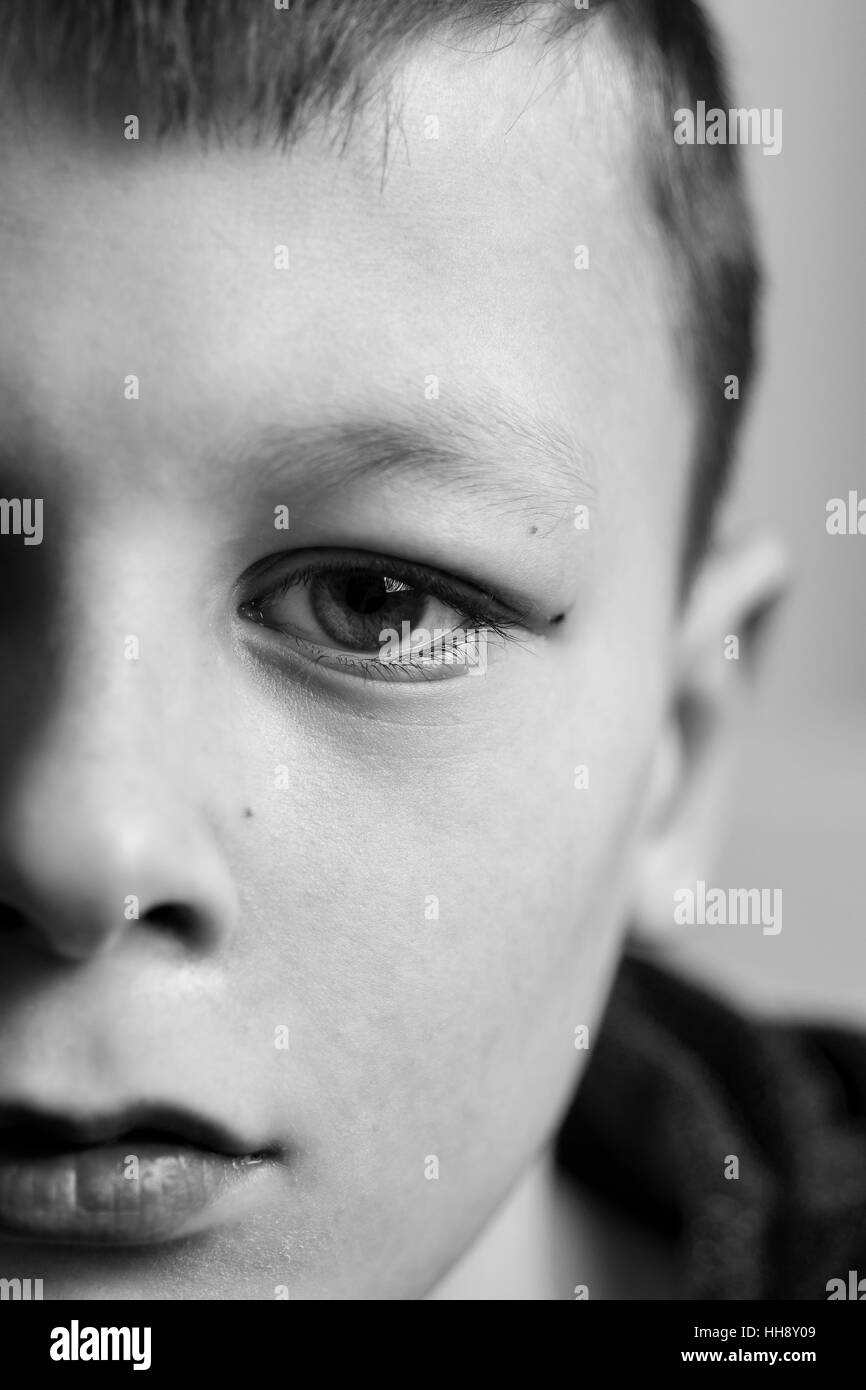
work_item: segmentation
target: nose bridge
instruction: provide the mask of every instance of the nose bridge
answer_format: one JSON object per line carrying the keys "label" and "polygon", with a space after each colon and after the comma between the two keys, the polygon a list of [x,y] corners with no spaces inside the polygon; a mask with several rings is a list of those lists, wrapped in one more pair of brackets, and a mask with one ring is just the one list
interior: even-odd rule
{"label": "nose bridge", "polygon": [[208,808],[201,749],[207,736],[209,693],[207,641],[195,616],[201,611],[145,550],[119,556],[114,545],[95,557],[86,546],[77,558],[75,576],[64,589],[63,613],[52,615],[47,676],[52,683],[50,706],[35,711],[13,774],[0,789],[0,899],[60,954],[77,958],[103,949],[141,919],[180,923],[189,938],[214,940],[233,917],[233,889]]}
{"label": "nose bridge", "polygon": [[36,762],[48,760],[51,776],[60,781],[74,777],[83,792],[92,778],[131,797],[137,784],[159,774],[162,760],[170,767],[181,747],[190,753],[187,712],[195,697],[189,685],[201,663],[187,658],[197,638],[195,625],[181,632],[189,606],[169,583],[163,565],[131,536],[124,545],[119,523],[110,529],[111,542],[98,546],[83,538],[77,554],[66,562],[56,611],[47,615],[44,676],[50,687],[50,701],[38,718],[40,727],[23,728],[25,741],[33,748]]}

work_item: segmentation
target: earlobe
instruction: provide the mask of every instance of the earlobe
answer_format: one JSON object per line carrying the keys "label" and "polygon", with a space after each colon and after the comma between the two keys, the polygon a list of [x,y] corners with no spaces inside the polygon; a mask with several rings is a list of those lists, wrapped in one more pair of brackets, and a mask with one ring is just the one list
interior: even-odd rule
{"label": "earlobe", "polygon": [[674,936],[678,895],[711,877],[718,850],[724,788],[730,770],[732,746],[746,685],[745,674],[751,668],[765,632],[767,619],[784,592],[786,571],[783,550],[773,539],[757,536],[715,548],[702,565],[682,614],[668,704],[649,775],[643,825],[635,861],[633,923],[637,937],[658,944]]}

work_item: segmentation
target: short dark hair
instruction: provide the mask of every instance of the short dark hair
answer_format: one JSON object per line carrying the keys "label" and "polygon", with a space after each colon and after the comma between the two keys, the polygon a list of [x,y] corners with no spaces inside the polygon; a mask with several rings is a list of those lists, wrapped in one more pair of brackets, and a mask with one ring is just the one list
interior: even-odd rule
{"label": "short dark hair", "polygon": [[[707,544],[715,507],[730,474],[742,411],[754,367],[756,312],[761,275],[736,146],[679,145],[673,140],[674,110],[697,105],[729,109],[727,85],[710,26],[696,0],[592,0],[584,10],[568,0],[310,0],[291,0],[280,10],[272,0],[4,0],[0,8],[0,56],[4,82],[54,82],[58,100],[79,100],[87,107],[111,105],[111,93],[129,103],[133,83],[139,109],[155,116],[161,133],[178,126],[223,131],[236,116],[283,141],[293,139],[316,112],[341,113],[348,119],[383,85],[383,64],[432,32],[450,26],[467,35],[503,32],[532,19],[546,43],[555,43],[601,20],[608,23],[633,71],[647,196],[669,251],[672,273],[683,289],[676,327],[684,368],[698,395],[698,424],[683,565],[684,588]],[[739,378],[739,400],[726,400],[723,381],[731,374]]]}

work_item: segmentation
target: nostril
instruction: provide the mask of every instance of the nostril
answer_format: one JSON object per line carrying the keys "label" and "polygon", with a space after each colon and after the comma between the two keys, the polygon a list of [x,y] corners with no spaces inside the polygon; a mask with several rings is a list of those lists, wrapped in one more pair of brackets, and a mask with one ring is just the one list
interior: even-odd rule
{"label": "nostril", "polygon": [[179,903],[166,902],[158,904],[143,914],[142,920],[154,926],[168,929],[178,934],[189,935],[196,933],[201,927],[201,915],[192,907]]}

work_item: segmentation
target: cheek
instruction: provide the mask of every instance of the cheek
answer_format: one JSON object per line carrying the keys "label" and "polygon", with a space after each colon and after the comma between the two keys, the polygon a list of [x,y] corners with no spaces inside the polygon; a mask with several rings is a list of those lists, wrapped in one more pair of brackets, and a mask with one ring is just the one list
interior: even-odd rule
{"label": "cheek", "polygon": [[[486,676],[388,702],[380,691],[366,710],[248,678],[234,708],[242,712],[233,783],[255,817],[237,822],[230,848],[243,918],[227,967],[232,977],[233,1034],[250,1040],[251,1074],[299,1152],[294,1216],[308,1243],[297,1274],[310,1287],[351,1278],[380,1295],[395,1278],[422,1289],[484,1219],[555,1126],[588,1053],[575,1047],[575,1029],[586,1025],[591,1042],[616,961],[628,908],[629,861],[640,818],[641,791],[661,700],[660,628],[598,602],[572,628],[531,652],[509,649]],[[277,1024],[288,1028],[289,1052],[277,1053],[271,1040]],[[426,1182],[425,1165],[432,1156],[440,1163],[442,1182]],[[274,1211],[274,1241],[290,1216]],[[588,769],[588,786],[575,785],[578,765]]]}
{"label": "cheek", "polygon": [[[235,870],[246,911],[236,965],[244,1009],[291,1016],[295,1063],[309,1077],[326,1075],[329,1095],[340,1092],[341,1114],[355,1112],[359,1092],[383,1114],[393,1143],[421,1094],[427,1115],[454,1112],[499,1088],[510,1112],[518,1095],[548,1107],[575,1068],[574,1028],[592,1022],[627,911],[628,864],[656,706],[647,650],[624,627],[618,643],[601,613],[564,641],[551,640],[534,654],[510,651],[480,679],[457,678],[463,688],[419,693],[410,723],[397,716],[361,719],[321,703],[289,718],[273,702],[255,727],[269,731],[254,755],[261,795]],[[287,785],[274,788],[274,768],[283,766]]]}

